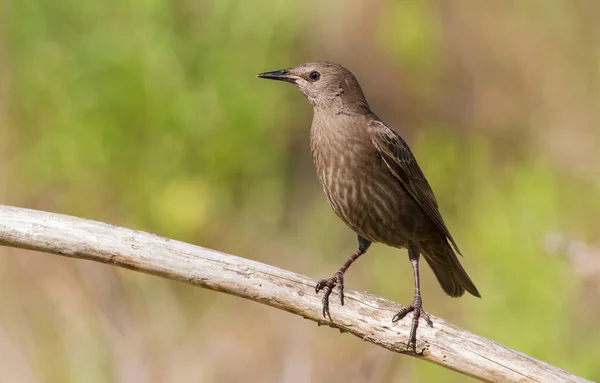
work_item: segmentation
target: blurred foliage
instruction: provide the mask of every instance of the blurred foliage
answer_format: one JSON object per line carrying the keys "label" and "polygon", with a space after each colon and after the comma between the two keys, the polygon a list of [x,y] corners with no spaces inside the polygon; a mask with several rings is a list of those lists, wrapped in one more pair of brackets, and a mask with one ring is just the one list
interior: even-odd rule
{"label": "blurred foliage", "polygon": [[[261,26],[248,22],[249,12],[259,12],[256,4],[232,6],[224,2],[203,4],[144,1],[126,3],[73,5],[41,1],[14,4],[10,38],[15,89],[13,109],[19,128],[20,151],[17,156],[18,173],[31,176],[24,188],[28,193],[25,198],[57,189],[69,191],[62,207],[74,212],[98,211],[108,204],[138,224],[162,230],[176,227],[171,236],[185,228],[188,238],[238,200],[256,197],[243,191],[248,185],[251,189],[258,185],[277,202],[281,181],[282,136],[264,121],[272,108],[261,108],[262,100],[273,99],[273,90],[256,86],[252,68],[265,68],[265,55],[285,62],[285,52],[277,53],[283,45],[275,37],[289,40],[294,29],[293,19],[274,7],[266,7],[271,13],[260,10]],[[277,208],[270,199],[251,201],[260,204],[260,210]],[[244,49],[247,39],[253,39],[252,50]]]}
{"label": "blurred foliage", "polygon": [[[355,71],[376,112],[409,140],[436,193],[444,216],[465,254],[464,264],[484,297],[454,300],[444,296],[428,270],[425,274],[425,305],[430,312],[504,344],[591,379],[600,380],[599,274],[600,252],[573,252],[573,246],[550,246],[548,240],[555,232],[575,243],[598,245],[600,112],[600,26],[592,15],[600,9],[595,2],[558,0],[520,3],[419,1],[331,2],[326,8],[315,2],[147,0],[94,2],[88,1],[8,0],[0,37],[4,48],[0,79],[8,79],[8,97],[1,100],[0,137],[8,137],[7,153],[0,153],[0,182],[11,187],[0,190],[0,202],[82,216],[144,230],[260,260],[317,277],[329,276],[355,248],[355,236],[330,212],[311,169],[308,142],[311,109],[299,93],[287,85],[257,81],[254,74],[318,59],[338,61]],[[0,381],[43,382],[166,381],[436,381],[461,382],[469,379],[441,368],[394,355],[266,307],[133,272],[82,262],[2,249],[16,256],[0,258]],[[407,303],[411,298],[410,269],[404,253],[378,245],[348,273],[347,287],[365,290]]]}

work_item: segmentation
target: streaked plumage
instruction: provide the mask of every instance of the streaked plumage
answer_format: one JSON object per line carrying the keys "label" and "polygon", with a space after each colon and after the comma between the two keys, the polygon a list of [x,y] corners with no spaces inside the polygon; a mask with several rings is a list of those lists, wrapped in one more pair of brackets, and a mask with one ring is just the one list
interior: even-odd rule
{"label": "streaked plumage", "polygon": [[333,277],[319,282],[317,291],[324,289],[324,315],[329,315],[328,298],[334,286],[338,286],[343,305],[343,275],[352,262],[366,252],[371,242],[380,242],[398,248],[408,248],[415,278],[415,299],[412,304],[398,314],[394,320],[400,319],[410,311],[414,311],[410,343],[414,345],[419,317],[423,316],[429,322],[428,316],[422,309],[418,277],[418,263],[419,253],[423,254],[445,292],[454,298],[463,295],[465,290],[478,297],[478,291],[461,265],[455,253],[461,253],[442,219],[435,196],[405,141],[395,132],[384,124],[370,109],[359,85],[352,73],[335,63],[315,62],[280,71],[263,73],[259,77],[288,81],[295,84],[306,96],[313,106],[314,114],[311,130],[311,150],[317,173],[328,201],[334,211],[359,237],[359,249]]}

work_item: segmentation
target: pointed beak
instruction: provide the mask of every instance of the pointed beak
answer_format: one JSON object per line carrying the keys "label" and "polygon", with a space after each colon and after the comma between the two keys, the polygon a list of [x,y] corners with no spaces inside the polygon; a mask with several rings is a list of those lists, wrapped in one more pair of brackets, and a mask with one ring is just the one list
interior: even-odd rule
{"label": "pointed beak", "polygon": [[295,84],[297,79],[299,78],[299,77],[292,74],[287,70],[283,69],[285,70],[280,70],[268,72],[261,73],[256,75],[258,78],[262,78],[282,81],[289,82]]}

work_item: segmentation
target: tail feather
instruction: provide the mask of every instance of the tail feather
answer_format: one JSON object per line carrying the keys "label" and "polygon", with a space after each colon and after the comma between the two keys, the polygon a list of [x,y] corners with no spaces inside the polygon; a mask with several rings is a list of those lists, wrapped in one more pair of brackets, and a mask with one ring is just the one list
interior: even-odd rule
{"label": "tail feather", "polygon": [[460,263],[453,249],[448,244],[446,240],[442,246],[431,247],[424,244],[422,245],[423,255],[433,272],[442,288],[449,296],[456,297],[462,296],[466,290],[471,294],[477,297],[481,297],[476,287]]}

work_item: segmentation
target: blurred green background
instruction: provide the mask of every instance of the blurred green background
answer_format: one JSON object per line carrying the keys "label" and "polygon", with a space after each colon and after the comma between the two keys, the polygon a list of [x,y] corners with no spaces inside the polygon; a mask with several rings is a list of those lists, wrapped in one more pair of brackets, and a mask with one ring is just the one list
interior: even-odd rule
{"label": "blurred green background", "polygon": [[[355,249],[355,236],[330,211],[314,173],[307,143],[312,108],[294,87],[255,79],[254,74],[316,60],[338,61],[356,73],[374,111],[408,140],[436,193],[445,219],[465,255],[463,262],[484,298],[450,299],[438,286],[429,269],[423,270],[425,308],[431,313],[518,350],[593,380],[600,380],[600,48],[600,2],[565,0],[515,2],[352,0],[348,1],[110,0],[7,0],[0,5],[0,203],[75,215],[143,230],[246,257],[319,278],[329,277]],[[398,355],[283,312],[248,301],[109,266],[2,247],[0,267],[0,382],[463,382],[472,380],[442,368]],[[407,304],[412,298],[412,276],[406,253],[379,245],[348,271],[346,287],[371,292]]]}

